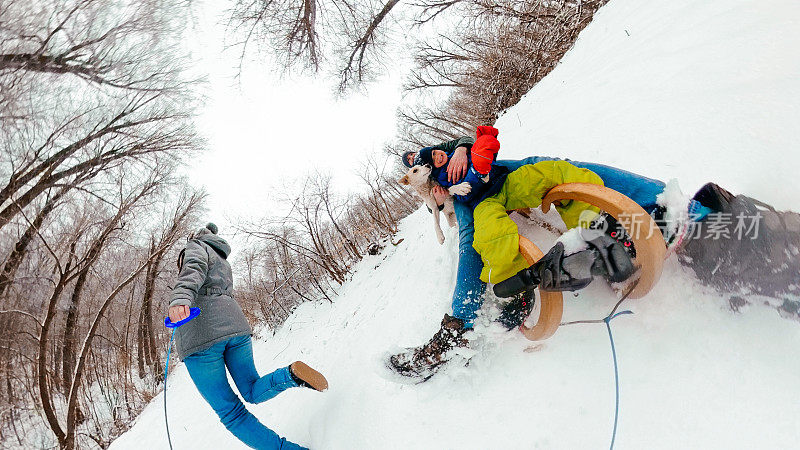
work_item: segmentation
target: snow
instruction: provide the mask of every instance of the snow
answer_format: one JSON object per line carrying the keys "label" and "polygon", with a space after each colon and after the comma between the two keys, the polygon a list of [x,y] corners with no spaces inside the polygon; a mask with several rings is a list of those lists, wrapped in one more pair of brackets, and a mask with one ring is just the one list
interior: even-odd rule
{"label": "snow", "polygon": [[667,209],[664,218],[667,225],[667,231],[664,232],[665,236],[674,236],[680,227],[685,227],[689,220],[689,215],[687,205],[689,204],[690,198],[682,192],[679,186],[678,180],[672,179],[666,185],[662,193],[657,196],[657,203]]}
{"label": "snow", "polygon": [[[302,304],[276,333],[261,329],[254,345],[256,365],[264,373],[301,359],[324,372],[332,386],[325,394],[296,388],[260,405],[246,405],[263,422],[283,436],[311,448],[332,449],[553,449],[602,448],[610,444],[614,415],[614,375],[608,336],[604,324],[563,326],[545,343],[528,342],[519,332],[504,332],[489,320],[498,313],[496,300],[487,300],[473,340],[474,355],[467,367],[450,366],[422,385],[405,384],[384,369],[385,357],[403,347],[422,344],[437,330],[442,316],[449,311],[457,259],[457,232],[448,228],[444,246],[437,245],[429,214],[423,208],[403,221],[399,235],[404,241],[362,261],[332,301]],[[737,194],[742,192],[784,209],[800,210],[797,139],[800,97],[800,26],[800,3],[782,0],[654,1],[615,0],[603,7],[559,66],[498,121],[503,159],[540,154],[611,164],[667,181],[675,177],[688,194],[711,179]],[[758,301],[733,313],[726,298],[699,284],[672,256],[666,262],[661,281],[646,298],[626,301],[621,307],[635,312],[611,321],[620,370],[620,414],[615,446],[620,449],[725,448],[795,448],[800,438],[800,363],[800,326]],[[169,379],[170,428],[175,449],[231,449],[244,447],[227,432],[193,386],[183,365],[179,365]],[[163,419],[163,396],[157,395],[129,431],[111,445],[113,450],[167,448]],[[565,295],[565,321],[603,318],[617,301],[614,293],[599,281],[575,296]],[[521,222],[523,232],[544,249],[552,245],[555,235]]]}
{"label": "snow", "polygon": [[[557,238],[555,242],[561,242],[564,246],[564,251],[566,255],[573,254],[588,248],[588,245],[584,236],[585,228],[574,228],[567,231]],[[590,223],[582,221],[578,223]]]}
{"label": "snow", "polygon": [[736,193],[747,193],[780,209],[797,209],[800,190],[798,136],[800,113],[800,22],[797,18],[800,5],[794,0],[674,0],[667,2],[615,0],[601,8],[556,69],[547,76],[495,125],[500,129],[501,157],[538,153],[609,164],[666,181],[677,177],[685,193],[692,193],[710,179]]}

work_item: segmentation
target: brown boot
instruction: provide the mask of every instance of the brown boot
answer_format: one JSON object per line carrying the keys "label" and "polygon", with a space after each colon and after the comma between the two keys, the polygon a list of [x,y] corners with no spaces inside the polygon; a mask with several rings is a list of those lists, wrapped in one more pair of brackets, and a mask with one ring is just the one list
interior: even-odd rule
{"label": "brown boot", "polygon": [[319,372],[300,361],[296,361],[289,366],[290,374],[293,380],[300,386],[306,387],[320,391],[325,391],[328,387],[328,383],[325,377]]}
{"label": "brown boot", "polygon": [[409,349],[402,353],[394,355],[389,358],[389,364],[392,369],[404,376],[418,378],[425,381],[434,375],[439,368],[449,360],[447,352],[454,348],[467,347],[469,342],[464,336],[471,328],[465,328],[462,320],[445,314],[441,323],[441,327],[427,343],[419,347]]}

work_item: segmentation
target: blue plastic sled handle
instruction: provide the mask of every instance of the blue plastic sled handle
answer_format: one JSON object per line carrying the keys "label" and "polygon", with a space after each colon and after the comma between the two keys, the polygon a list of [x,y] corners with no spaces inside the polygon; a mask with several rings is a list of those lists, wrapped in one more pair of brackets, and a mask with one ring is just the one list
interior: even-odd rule
{"label": "blue plastic sled handle", "polygon": [[181,320],[176,323],[172,322],[169,317],[165,317],[164,322],[165,327],[170,328],[177,328],[193,319],[198,316],[201,312],[200,308],[196,307],[191,307],[189,316],[186,318]]}

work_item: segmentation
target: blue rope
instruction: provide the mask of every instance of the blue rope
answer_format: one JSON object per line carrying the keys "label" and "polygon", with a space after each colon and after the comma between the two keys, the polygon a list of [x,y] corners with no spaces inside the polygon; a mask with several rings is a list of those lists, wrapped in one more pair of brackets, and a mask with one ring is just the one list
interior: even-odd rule
{"label": "blue rope", "polygon": [[169,429],[167,413],[167,380],[169,361],[174,334],[177,327],[174,327],[172,331],[168,348],[165,365],[164,384],[164,407],[166,431],[168,439],[169,446],[171,450],[172,450],[172,446],[170,434]]}
{"label": "blue rope", "polygon": [[610,326],[610,321],[620,315],[627,314],[634,314],[629,309],[615,314],[610,315],[603,319],[606,325],[611,344],[612,356],[614,365],[615,379],[615,410],[614,423],[611,443],[609,449],[613,450],[617,430],[619,411],[619,383],[618,366],[614,342]]}
{"label": "blue rope", "polygon": [[196,307],[191,307],[190,310],[189,315],[183,319],[175,323],[171,321],[170,317],[165,317],[164,322],[165,327],[173,329],[172,331],[168,348],[165,365],[164,384],[164,407],[166,431],[170,449],[172,450],[172,446],[168,423],[167,410],[167,380],[169,360],[173,340],[176,328],[177,328],[198,316],[201,312],[200,308]]}

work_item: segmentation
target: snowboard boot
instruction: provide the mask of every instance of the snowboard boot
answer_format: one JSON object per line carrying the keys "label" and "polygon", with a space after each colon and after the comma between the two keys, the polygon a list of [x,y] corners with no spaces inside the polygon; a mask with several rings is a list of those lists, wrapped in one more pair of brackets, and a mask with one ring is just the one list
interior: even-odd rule
{"label": "snowboard boot", "polygon": [[602,276],[611,282],[621,282],[630,277],[636,270],[631,257],[623,244],[598,230],[591,230],[593,236],[586,240],[589,248],[569,255],[564,255],[565,249],[563,243],[559,242],[544,256],[530,267],[522,270],[508,279],[494,285],[494,294],[499,297],[511,297],[530,289],[538,287],[543,290],[554,291],[574,291],[586,287],[596,275]]}
{"label": "snowboard boot", "polygon": [[731,209],[731,203],[734,201],[735,197],[732,193],[714,183],[709,182],[702,187],[694,195],[692,200],[696,201],[702,205],[716,212],[727,211]]}
{"label": "snowboard boot", "polygon": [[800,320],[800,257],[800,214],[792,211],[780,211],[769,205],[745,195],[735,195],[713,183],[707,183],[692,198],[705,206],[714,210],[703,222],[697,224],[698,228],[676,252],[682,264],[692,269],[700,281],[722,292],[733,293],[738,296],[754,294],[778,299],[770,303],[778,306],[779,313]]}
{"label": "snowboard boot", "polygon": [[465,328],[463,320],[445,314],[441,323],[441,327],[427,343],[423,345],[389,357],[389,364],[392,369],[401,375],[414,378],[418,378],[424,381],[432,377],[449,359],[446,353],[455,348],[464,348],[468,346],[468,340],[463,336],[472,329]]}
{"label": "snowboard boot", "polygon": [[669,214],[665,206],[659,205],[651,212],[651,216],[660,230],[668,247],[675,251],[682,245],[685,238],[694,234],[698,227],[697,223],[703,221],[711,214],[717,213],[728,210],[735,197],[728,191],[713,183],[707,183],[691,198],[686,206],[685,215],[681,214]]}
{"label": "snowboard boot", "polygon": [[298,385],[298,386],[305,387],[319,391],[325,391],[328,387],[328,383],[326,379],[322,374],[301,361],[296,361],[289,366],[289,370],[291,377]]}
{"label": "snowboard boot", "polygon": [[535,298],[535,294],[534,290],[527,290],[514,296],[503,308],[501,314],[497,319],[506,329],[511,330],[522,325],[526,318],[529,316],[534,305]]}
{"label": "snowboard boot", "polygon": [[666,245],[670,248],[680,245],[686,235],[691,235],[692,231],[696,226],[696,223],[704,220],[707,216],[715,211],[694,199],[690,199],[686,209],[686,218],[679,218],[667,219],[667,208],[663,206],[658,206],[652,211],[651,216],[659,229],[665,241]]}

